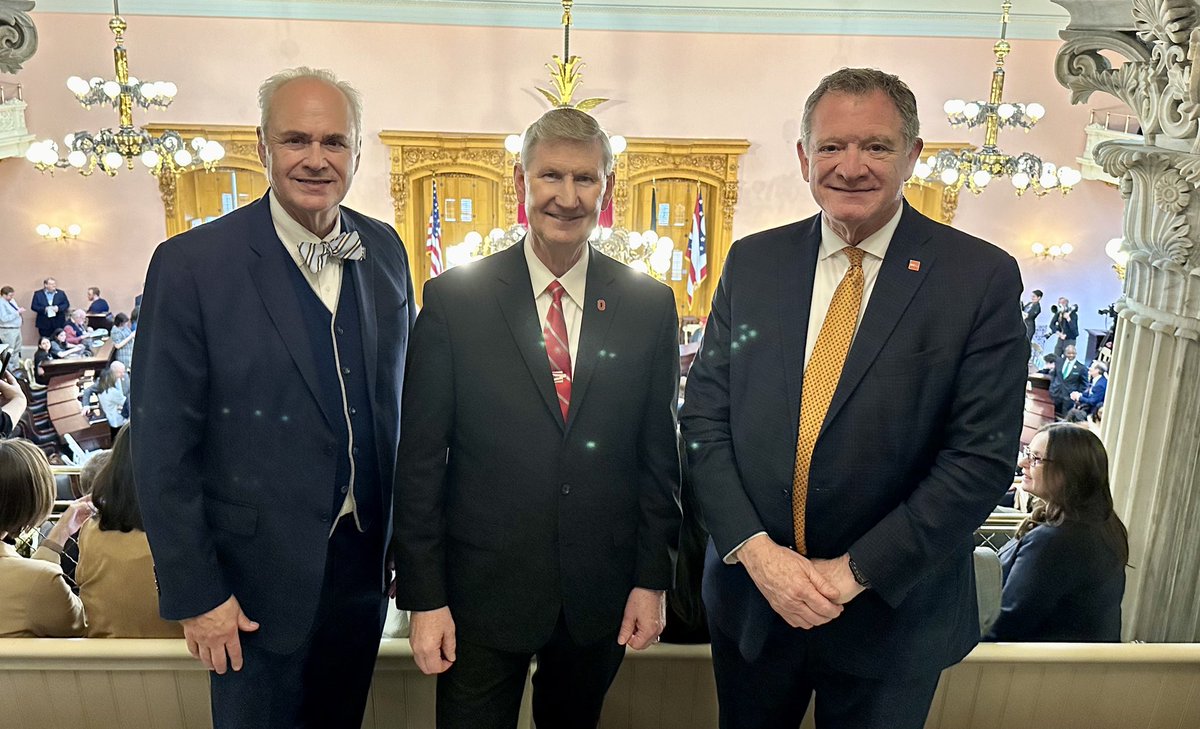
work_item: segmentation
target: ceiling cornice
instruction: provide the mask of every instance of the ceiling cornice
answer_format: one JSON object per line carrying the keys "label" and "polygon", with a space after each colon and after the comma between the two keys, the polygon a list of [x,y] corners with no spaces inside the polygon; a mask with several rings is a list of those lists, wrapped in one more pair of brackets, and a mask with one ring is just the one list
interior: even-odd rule
{"label": "ceiling cornice", "polygon": [[[994,38],[999,30],[999,0],[810,0],[802,5],[782,0],[695,0],[687,4],[674,0],[659,2],[613,0],[609,2],[575,2],[575,29],[588,30],[795,34],[810,35],[859,35]],[[255,18],[287,20],[327,20],[504,27],[559,28],[560,3],[549,0],[121,0],[122,15]],[[1013,13],[1008,37],[1026,39],[1056,39],[1069,20],[1067,12],[1045,0],[1024,0]],[[107,0],[38,0],[36,12],[110,13]]]}

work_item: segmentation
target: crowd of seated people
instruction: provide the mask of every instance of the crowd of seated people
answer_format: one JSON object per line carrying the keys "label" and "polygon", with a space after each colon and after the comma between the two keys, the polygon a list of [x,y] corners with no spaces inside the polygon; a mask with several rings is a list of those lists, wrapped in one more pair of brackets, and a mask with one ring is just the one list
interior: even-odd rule
{"label": "crowd of seated people", "polygon": [[60,566],[60,555],[68,538],[74,535],[93,512],[90,499],[86,497],[73,502],[61,516],[30,558],[21,557],[14,544],[16,537],[42,524],[51,513],[55,494],[54,478],[45,454],[29,442],[18,439],[0,440],[0,637],[77,637],[85,635],[86,625],[83,603],[73,591]]}
{"label": "crowd of seated people", "polygon": [[1129,549],[1125,527],[1114,511],[1108,476],[1108,459],[1102,443],[1091,430],[1071,423],[1052,423],[1042,427],[1022,453],[1023,490],[1037,498],[1032,512],[1017,530],[1017,537],[1000,550],[1003,584],[1000,613],[985,637],[990,641],[1016,641],[1115,642],[1120,640],[1121,608]]}

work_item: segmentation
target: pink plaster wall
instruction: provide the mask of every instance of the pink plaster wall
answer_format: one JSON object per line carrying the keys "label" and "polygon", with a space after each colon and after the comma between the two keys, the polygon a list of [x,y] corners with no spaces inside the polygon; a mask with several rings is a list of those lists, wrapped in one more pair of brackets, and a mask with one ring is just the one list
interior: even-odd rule
{"label": "pink plaster wall", "polygon": [[[256,124],[255,88],[263,78],[281,68],[302,64],[329,67],[358,86],[366,98],[362,164],[346,204],[382,219],[392,220],[385,150],[377,135],[382,129],[487,132],[517,132],[546,108],[533,86],[546,86],[545,61],[562,50],[560,32],[518,29],[131,16],[126,42],[134,74],[147,80],[175,80],[181,93],[168,112],[135,112],[137,122]],[[583,94],[613,98],[595,112],[607,128],[630,136],[747,138],[753,144],[744,161],[734,227],[737,237],[816,212],[793,154],[804,97],[823,74],[845,65],[877,65],[906,78],[921,102],[922,136],[933,141],[979,141],[979,134],[949,128],[940,109],[945,98],[985,98],[992,60],[990,40],[587,32],[572,34],[572,51],[587,59]],[[45,275],[53,275],[78,304],[88,285],[100,285],[114,309],[129,311],[151,253],[166,231],[155,181],[143,171],[82,179],[76,173],[40,174],[22,159],[0,161],[0,283],[17,287],[23,306]],[[1095,310],[1119,295],[1119,285],[1103,253],[1103,243],[1121,233],[1122,203],[1115,189],[1087,181],[1067,198],[1016,199],[1006,182],[976,198],[965,193],[955,225],[1011,251],[1020,260],[1027,288],[1044,288],[1049,299],[1064,294],[1081,304],[1081,325],[1100,326]],[[80,108],[63,84],[68,75],[111,77],[111,38],[103,15],[38,14],[41,49],[16,79],[24,84],[29,128],[41,138],[114,123],[112,111]],[[1013,153],[1028,150],[1071,166],[1083,147],[1088,108],[1068,106],[1068,93],[1053,80],[1052,64],[1058,41],[1014,41],[1005,99],[1041,102],[1049,112],[1034,133],[1004,132],[1000,146]],[[1032,240],[1072,242],[1077,250],[1067,262],[1036,261],[1028,251]],[[40,222],[83,225],[82,239],[58,244],[44,243],[32,230]],[[1096,104],[1114,106],[1112,99],[1097,97]]]}

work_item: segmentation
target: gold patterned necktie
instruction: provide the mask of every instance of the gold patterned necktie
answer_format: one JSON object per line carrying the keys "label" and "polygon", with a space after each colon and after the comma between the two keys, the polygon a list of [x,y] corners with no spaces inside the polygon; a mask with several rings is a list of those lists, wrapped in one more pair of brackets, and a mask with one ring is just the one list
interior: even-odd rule
{"label": "gold patterned necktie", "polygon": [[794,531],[797,552],[807,554],[805,536],[806,505],[809,483],[809,475],[815,444],[839,380],[847,354],[855,333],[864,287],[864,274],[862,266],[864,251],[852,246],[842,248],[850,262],[850,266],[835,291],[807,366],[804,372],[794,475],[792,503]]}

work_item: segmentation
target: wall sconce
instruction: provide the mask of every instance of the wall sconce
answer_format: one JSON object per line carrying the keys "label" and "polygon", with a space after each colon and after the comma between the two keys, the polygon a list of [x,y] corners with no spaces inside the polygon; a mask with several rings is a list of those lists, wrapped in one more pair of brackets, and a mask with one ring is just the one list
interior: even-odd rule
{"label": "wall sconce", "polygon": [[1069,243],[1056,244],[1047,246],[1039,242],[1033,242],[1031,245],[1031,250],[1035,257],[1042,258],[1049,258],[1053,260],[1064,258],[1073,251],[1073,246]]}
{"label": "wall sconce", "polygon": [[1105,252],[1114,262],[1113,269],[1121,281],[1125,281],[1126,268],[1129,257],[1128,251],[1124,249],[1125,240],[1122,236],[1109,240],[1105,246]]}
{"label": "wall sconce", "polygon": [[75,239],[81,234],[81,227],[77,224],[71,224],[65,229],[43,223],[38,225],[36,229],[37,234],[47,240],[59,241],[66,239]]}

